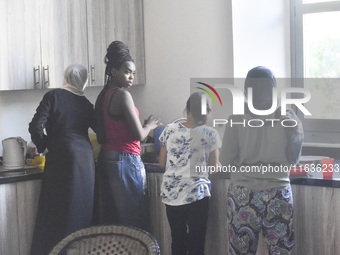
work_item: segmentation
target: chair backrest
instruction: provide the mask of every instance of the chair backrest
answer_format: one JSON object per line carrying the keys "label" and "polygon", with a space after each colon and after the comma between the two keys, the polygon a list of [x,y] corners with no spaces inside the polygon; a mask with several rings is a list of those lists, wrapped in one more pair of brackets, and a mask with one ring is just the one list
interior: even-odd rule
{"label": "chair backrest", "polygon": [[104,254],[121,255],[160,255],[160,250],[157,241],[146,231],[133,227],[118,225],[110,225],[106,226],[95,226],[77,231],[71,234],[59,242],[48,255],[100,255]]}

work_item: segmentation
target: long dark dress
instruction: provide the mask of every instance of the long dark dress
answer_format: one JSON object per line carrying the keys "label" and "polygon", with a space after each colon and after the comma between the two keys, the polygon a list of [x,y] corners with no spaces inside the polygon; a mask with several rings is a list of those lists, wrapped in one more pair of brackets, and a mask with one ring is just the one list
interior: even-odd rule
{"label": "long dark dress", "polygon": [[[31,250],[31,255],[47,255],[50,250],[63,238],[75,231],[90,226],[92,218],[93,208],[94,186],[94,175],[95,171],[92,147],[88,137],[88,128],[94,126],[94,114],[93,105],[83,96],[79,96],[63,89],[56,89],[46,93],[38,108],[29,126],[29,130],[32,139],[40,153],[47,148],[46,160],[42,183],[35,228]],[[43,134],[43,127],[46,127],[47,136]]]}

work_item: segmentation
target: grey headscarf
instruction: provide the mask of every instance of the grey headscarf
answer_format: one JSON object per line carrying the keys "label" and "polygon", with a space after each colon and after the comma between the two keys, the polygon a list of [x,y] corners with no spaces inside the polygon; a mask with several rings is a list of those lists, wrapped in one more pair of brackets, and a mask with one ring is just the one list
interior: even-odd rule
{"label": "grey headscarf", "polygon": [[85,95],[83,91],[85,88],[88,80],[88,76],[87,69],[84,65],[80,64],[71,64],[65,69],[64,76],[64,80],[63,89],[65,89],[77,95],[81,96]]}

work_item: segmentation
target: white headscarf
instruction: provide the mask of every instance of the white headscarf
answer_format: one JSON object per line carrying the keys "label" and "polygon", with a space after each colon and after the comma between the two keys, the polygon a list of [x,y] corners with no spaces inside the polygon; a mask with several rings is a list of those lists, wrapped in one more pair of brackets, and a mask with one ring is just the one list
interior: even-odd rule
{"label": "white headscarf", "polygon": [[63,89],[65,89],[77,95],[81,96],[85,95],[83,91],[85,88],[88,80],[88,76],[87,69],[84,65],[80,64],[71,64],[65,69],[64,76],[64,80]]}

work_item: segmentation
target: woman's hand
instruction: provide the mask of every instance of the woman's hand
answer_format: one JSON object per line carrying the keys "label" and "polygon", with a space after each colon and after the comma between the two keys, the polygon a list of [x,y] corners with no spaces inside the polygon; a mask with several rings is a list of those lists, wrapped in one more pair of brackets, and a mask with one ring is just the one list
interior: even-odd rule
{"label": "woman's hand", "polygon": [[144,122],[143,127],[147,127],[151,129],[149,130],[152,130],[161,125],[163,124],[158,121],[160,120],[155,118],[151,115],[147,118],[149,119],[144,120]]}
{"label": "woman's hand", "polygon": [[128,91],[124,90],[119,90],[115,95],[115,100],[111,100],[121,109],[126,120],[135,139],[140,141],[145,139],[151,130],[155,129],[157,126],[162,125],[159,120],[152,117],[152,115],[145,121],[143,127],[135,108],[134,102],[131,95]]}

